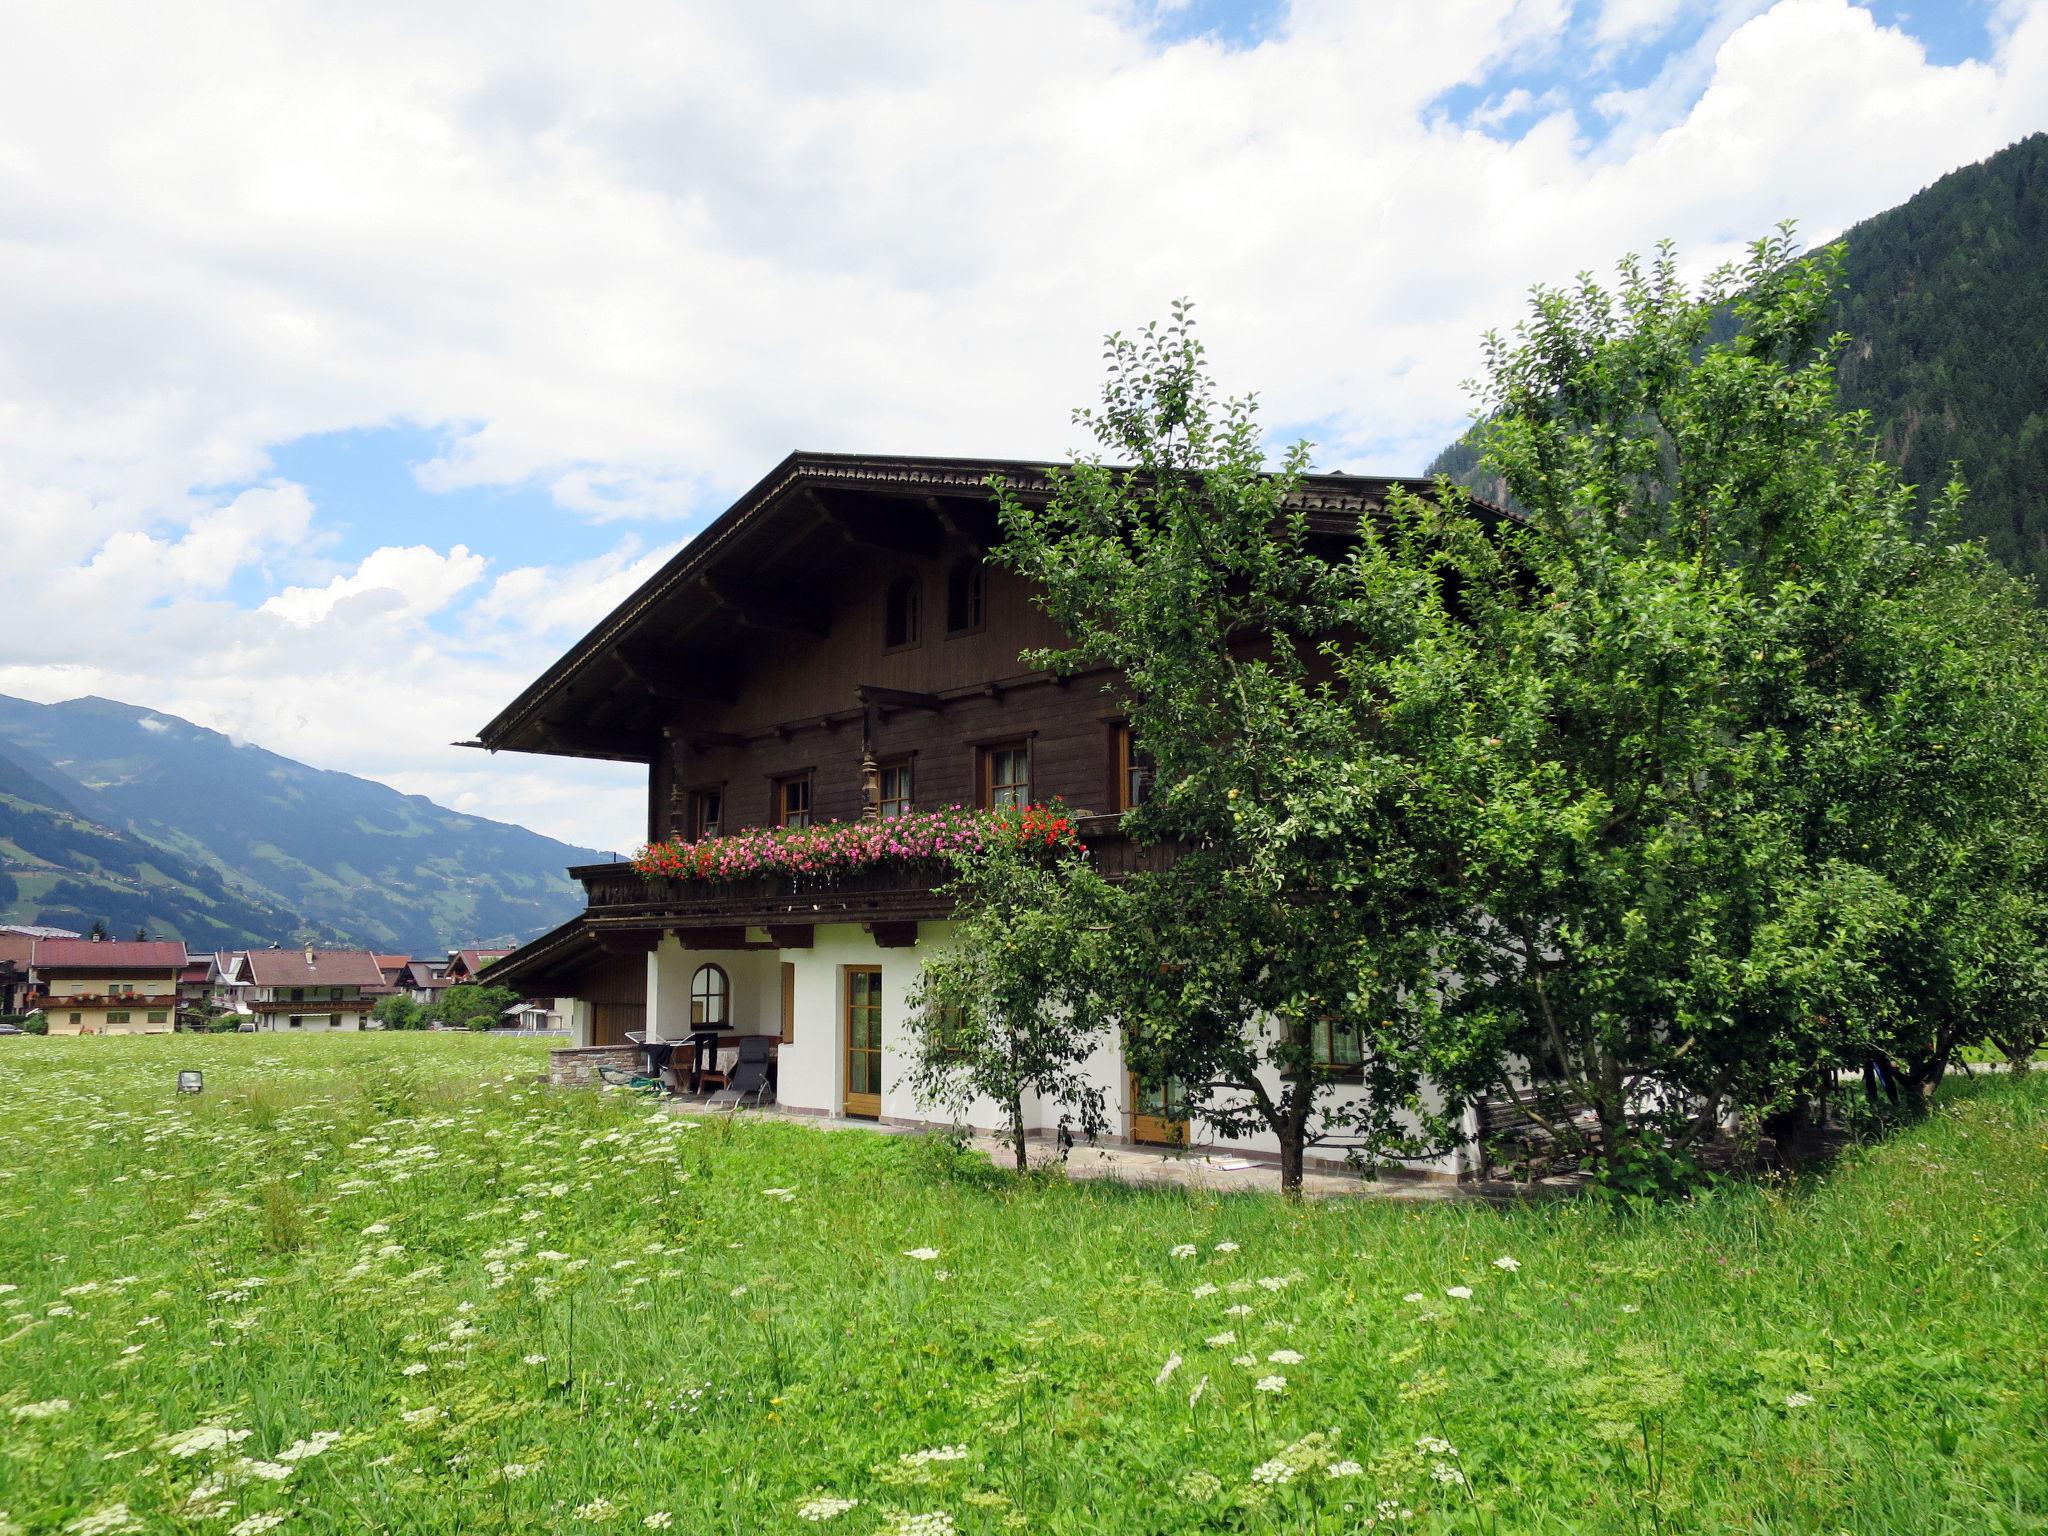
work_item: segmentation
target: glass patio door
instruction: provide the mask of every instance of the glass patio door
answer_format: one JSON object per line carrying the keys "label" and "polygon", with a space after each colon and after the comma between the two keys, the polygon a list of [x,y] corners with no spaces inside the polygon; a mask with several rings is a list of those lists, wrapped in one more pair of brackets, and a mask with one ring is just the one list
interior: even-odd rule
{"label": "glass patio door", "polygon": [[1147,1084],[1134,1073],[1129,1080],[1132,1111],[1132,1141],[1152,1145],[1183,1146],[1188,1142],[1189,1126],[1185,1114],[1185,1096],[1177,1080],[1169,1079],[1160,1084]]}
{"label": "glass patio door", "polygon": [[882,1030],[881,971],[879,967],[847,967],[845,983],[845,1039],[846,1043],[844,1113],[851,1117],[879,1118],[882,1086]]}

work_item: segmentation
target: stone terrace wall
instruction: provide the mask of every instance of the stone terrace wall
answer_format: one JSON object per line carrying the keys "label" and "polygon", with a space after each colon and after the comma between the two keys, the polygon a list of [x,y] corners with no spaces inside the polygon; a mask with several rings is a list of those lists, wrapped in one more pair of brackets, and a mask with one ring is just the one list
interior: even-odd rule
{"label": "stone terrace wall", "polygon": [[608,1065],[631,1071],[644,1069],[644,1058],[639,1048],[629,1045],[553,1049],[550,1053],[549,1082],[553,1087],[594,1087],[600,1085],[599,1067]]}

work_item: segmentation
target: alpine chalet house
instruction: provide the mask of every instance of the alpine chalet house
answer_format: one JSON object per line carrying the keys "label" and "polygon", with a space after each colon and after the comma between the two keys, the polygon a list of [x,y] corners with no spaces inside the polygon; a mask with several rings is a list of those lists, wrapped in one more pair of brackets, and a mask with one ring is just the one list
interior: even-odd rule
{"label": "alpine chalet house", "polygon": [[358,1030],[364,1027],[385,983],[376,955],[366,951],[307,948],[251,950],[243,956],[250,989],[245,1007],[255,1016],[259,1030]]}
{"label": "alpine chalet house", "polygon": [[[1024,463],[795,453],[743,496],[487,725],[476,744],[485,748],[637,763],[648,769],[647,839],[728,839],[753,829],[878,820],[957,806],[993,808],[1060,800],[1073,812],[1096,863],[1114,877],[1141,856],[1118,830],[1118,815],[1147,791],[1147,776],[1106,671],[1063,679],[1024,667],[1019,653],[1063,640],[1020,579],[984,560],[999,535],[991,474],[1027,498],[1050,494],[1044,470]],[[577,1057],[619,1047],[630,1031],[707,1045],[763,1035],[773,1042],[775,1099],[783,1109],[908,1123],[930,1118],[905,1082],[907,1002],[925,956],[951,938],[942,865],[877,863],[827,879],[755,872],[728,879],[650,878],[621,862],[572,869],[588,895],[586,912],[490,966],[491,982],[576,1000],[566,1023],[579,1050],[558,1053],[558,1078],[588,1077]],[[1096,1062],[1122,1140],[1173,1145],[1216,1140],[1208,1128],[1171,1119],[1170,1096],[1131,1078],[1109,1046]],[[1303,483],[1312,526],[1339,544],[1380,507],[1391,482],[1336,474]],[[1231,1149],[1271,1153],[1270,1138],[1246,1138]],[[1033,1128],[1051,1132],[1058,1114],[1048,1109]]]}
{"label": "alpine chalet house", "polygon": [[78,939],[37,939],[32,962],[50,1035],[171,1033],[175,1029],[181,979],[190,961],[181,941],[125,941]]}

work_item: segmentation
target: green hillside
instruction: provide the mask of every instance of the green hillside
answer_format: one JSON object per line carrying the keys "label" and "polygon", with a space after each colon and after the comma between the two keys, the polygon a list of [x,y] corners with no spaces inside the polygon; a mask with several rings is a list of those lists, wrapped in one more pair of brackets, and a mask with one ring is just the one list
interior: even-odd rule
{"label": "green hillside", "polygon": [[[2048,134],[2036,133],[1976,165],[1953,172],[1898,206],[1846,231],[1845,285],[1834,306],[1834,327],[1852,338],[1838,370],[1843,404],[1869,412],[1880,445],[1929,500],[1958,463],[1971,491],[1964,531],[1984,540],[1995,557],[2048,591]],[[1477,452],[1464,439],[1444,450],[1430,466],[1494,500],[1503,488],[1479,469]]]}
{"label": "green hillside", "polygon": [[[2,906],[10,920],[85,926],[45,912],[78,910],[132,932],[128,905],[101,913],[90,902],[112,903],[115,878],[159,884],[218,894],[225,923],[263,922],[256,939],[310,937],[393,952],[430,953],[460,943],[520,942],[565,920],[581,908],[581,891],[563,871],[606,856],[506,824],[464,815],[355,776],[316,769],[171,716],[104,699],[84,698],[48,706],[0,696],[0,751],[10,759],[26,818],[27,785],[41,786],[36,824],[22,830],[42,843],[44,868],[8,867],[15,889]],[[189,905],[182,920],[166,915],[149,923],[195,943],[212,942],[185,930],[199,910]],[[117,838],[132,852],[125,862],[82,830]],[[47,820],[60,812],[70,816],[61,835]]]}
{"label": "green hillside", "polygon": [[215,870],[185,860],[126,832],[82,816],[70,798],[15,761],[0,756],[0,912],[7,920],[86,930],[97,918],[119,937],[143,928],[152,934],[178,937],[194,948],[206,949],[290,940],[299,924],[297,916],[230,889]]}

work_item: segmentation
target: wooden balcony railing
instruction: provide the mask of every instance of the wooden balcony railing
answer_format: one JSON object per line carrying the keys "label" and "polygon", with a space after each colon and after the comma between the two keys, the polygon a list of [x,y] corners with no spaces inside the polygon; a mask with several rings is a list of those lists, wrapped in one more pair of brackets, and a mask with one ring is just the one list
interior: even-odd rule
{"label": "wooden balcony railing", "polygon": [[[949,865],[926,863],[885,864],[819,875],[764,874],[727,882],[644,877],[628,862],[576,867],[569,872],[585,887],[590,918],[629,924],[634,918],[707,923],[777,923],[863,919],[931,919],[945,916],[951,905],[940,889],[954,878]],[[1078,822],[1082,839],[1104,875],[1117,880],[1140,870],[1162,868],[1172,853],[1157,846],[1138,848],[1120,830],[1115,816],[1092,816]]]}

